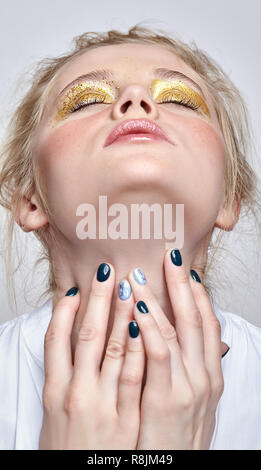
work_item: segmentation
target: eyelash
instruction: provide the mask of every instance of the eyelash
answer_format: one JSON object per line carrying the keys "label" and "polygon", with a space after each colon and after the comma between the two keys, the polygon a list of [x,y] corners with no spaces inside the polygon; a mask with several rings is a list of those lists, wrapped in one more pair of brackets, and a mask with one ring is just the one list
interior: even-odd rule
{"label": "eyelash", "polygon": [[[177,101],[173,100],[159,102],[158,104],[167,104],[169,103],[181,105],[185,107],[189,108],[193,110],[197,110],[200,106],[199,105],[195,105],[190,99],[186,100],[187,99],[182,99],[181,101]],[[73,113],[82,109],[90,105],[95,104],[103,103],[103,101],[97,100],[94,99],[94,101],[87,103],[81,102],[83,103],[79,103],[71,108],[70,112]]]}
{"label": "eyelash", "polygon": [[182,105],[193,110],[197,110],[200,106],[193,103],[194,102],[189,99],[187,100],[185,99],[180,100],[182,101],[177,101],[173,100],[165,101],[160,102],[159,104],[163,104],[170,103],[175,104]]}
{"label": "eyelash", "polygon": [[83,102],[71,107],[70,112],[71,113],[73,113],[83,108],[93,104],[103,103],[103,101],[94,99],[95,100],[85,103]]}

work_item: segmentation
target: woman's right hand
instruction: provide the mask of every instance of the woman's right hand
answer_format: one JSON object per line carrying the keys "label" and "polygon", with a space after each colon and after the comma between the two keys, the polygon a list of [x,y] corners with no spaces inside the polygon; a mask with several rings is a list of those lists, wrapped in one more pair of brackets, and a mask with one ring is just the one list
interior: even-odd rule
{"label": "woman's right hand", "polygon": [[71,334],[75,316],[80,304],[80,292],[73,296],[64,296],[58,303],[53,312],[45,337],[44,347],[45,381],[43,392],[43,420],[39,443],[39,450],[86,449],[136,449],[140,422],[140,400],[145,360],[145,355],[140,333],[135,339],[128,334],[128,326],[133,317],[133,294],[126,300],[117,299],[113,326],[102,365],[100,368],[102,354],[104,350],[108,320],[115,281],[115,272],[111,264],[110,269],[110,276],[102,283],[94,275],[86,313],[81,324],[75,351],[74,363],[72,363]]}

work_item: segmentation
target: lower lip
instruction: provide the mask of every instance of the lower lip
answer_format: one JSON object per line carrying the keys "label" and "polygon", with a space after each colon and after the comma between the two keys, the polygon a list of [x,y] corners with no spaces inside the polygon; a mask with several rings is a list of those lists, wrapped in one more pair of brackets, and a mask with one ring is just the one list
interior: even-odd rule
{"label": "lower lip", "polygon": [[162,141],[166,140],[157,135],[145,133],[140,133],[136,134],[129,134],[121,136],[116,139],[112,142],[112,144],[116,143],[131,142],[138,142],[155,141]]}

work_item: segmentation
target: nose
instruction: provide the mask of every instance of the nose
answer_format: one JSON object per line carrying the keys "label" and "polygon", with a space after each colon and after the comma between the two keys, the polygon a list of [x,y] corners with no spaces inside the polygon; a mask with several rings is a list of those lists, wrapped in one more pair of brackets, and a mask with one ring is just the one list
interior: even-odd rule
{"label": "nose", "polygon": [[116,101],[112,109],[113,119],[119,119],[125,116],[129,118],[133,118],[142,117],[146,116],[152,119],[157,119],[158,115],[158,109],[156,105],[150,97],[148,93],[144,87],[140,85],[134,84],[126,87],[122,94]]}

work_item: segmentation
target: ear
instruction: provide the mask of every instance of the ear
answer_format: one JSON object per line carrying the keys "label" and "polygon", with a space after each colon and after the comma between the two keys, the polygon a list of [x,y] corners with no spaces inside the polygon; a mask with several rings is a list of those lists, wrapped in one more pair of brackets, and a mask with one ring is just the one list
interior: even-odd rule
{"label": "ear", "polygon": [[237,222],[239,217],[241,206],[241,201],[238,196],[236,198],[233,205],[230,209],[227,207],[223,205],[220,210],[217,217],[214,227],[217,227],[226,231],[230,231],[233,229]]}
{"label": "ear", "polygon": [[[19,202],[15,215],[15,219],[17,223],[25,232],[29,232],[33,230],[36,230],[43,227],[49,223],[48,218],[43,210],[39,200],[36,194],[34,194],[29,198],[24,196]],[[15,196],[15,194],[12,199],[13,203]]]}

